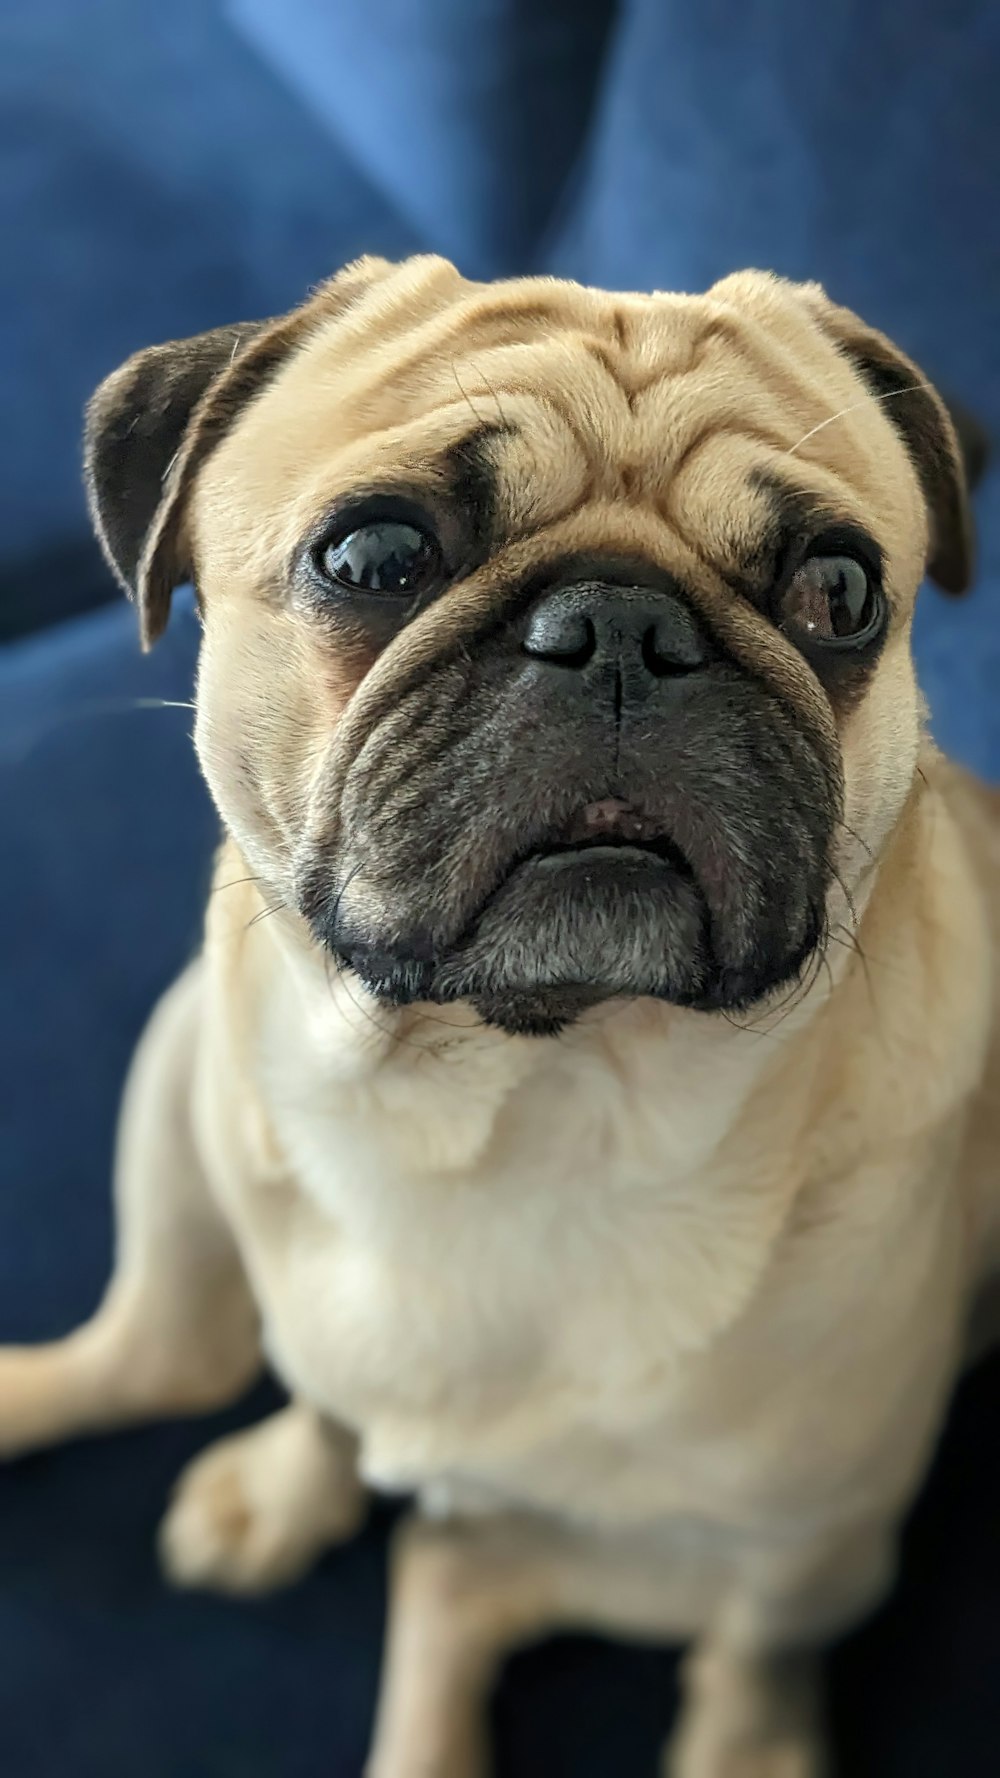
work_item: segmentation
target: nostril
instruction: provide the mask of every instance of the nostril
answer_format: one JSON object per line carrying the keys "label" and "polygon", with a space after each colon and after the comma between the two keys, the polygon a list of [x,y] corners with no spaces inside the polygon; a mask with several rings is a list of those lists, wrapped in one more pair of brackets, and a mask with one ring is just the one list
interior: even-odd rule
{"label": "nostril", "polygon": [[602,665],[630,679],[635,672],[648,681],[691,674],[709,664],[713,648],[699,621],[683,599],[670,593],[600,582],[562,586],[548,593],[521,621],[525,627],[520,631],[522,652],[540,662],[576,670]]}
{"label": "nostril", "polygon": [[697,671],[706,664],[706,652],[698,633],[692,626],[654,623],[644,631],[641,642],[642,662],[648,672],[655,677],[678,676]]}
{"label": "nostril", "polygon": [[583,613],[543,605],[532,615],[523,644],[524,651],[536,658],[572,667],[582,667],[594,656],[597,644],[595,627],[590,617]]}

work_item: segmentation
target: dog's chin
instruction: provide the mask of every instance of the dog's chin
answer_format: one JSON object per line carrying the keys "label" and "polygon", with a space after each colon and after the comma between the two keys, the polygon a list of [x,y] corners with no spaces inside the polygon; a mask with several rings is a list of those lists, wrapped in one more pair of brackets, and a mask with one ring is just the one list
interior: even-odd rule
{"label": "dog's chin", "polygon": [[686,1003],[700,992],[705,977],[707,913],[703,899],[682,860],[631,847],[595,845],[542,852],[519,863],[490,899],[467,938],[438,968],[434,989],[444,1000],[469,999],[485,1022],[510,1032],[540,1034],[557,1030],[604,1000],[649,996]]}
{"label": "dog's chin", "polygon": [[676,855],[626,846],[559,847],[518,861],[487,901],[460,940],[439,954],[415,956],[413,946],[350,943],[343,957],[377,996],[394,1004],[471,1002],[483,1021],[512,1034],[546,1035],[558,1031],[590,1008],[610,999],[646,997],[692,1005],[707,991],[709,968],[707,906],[689,870]]}

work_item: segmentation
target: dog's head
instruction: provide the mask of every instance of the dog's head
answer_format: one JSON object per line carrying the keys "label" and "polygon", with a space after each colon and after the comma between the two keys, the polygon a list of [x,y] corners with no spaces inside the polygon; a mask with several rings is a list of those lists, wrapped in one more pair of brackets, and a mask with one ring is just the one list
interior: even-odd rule
{"label": "dog's head", "polygon": [[895,823],[913,781],[922,719],[909,648],[913,600],[926,568],[951,593],[970,578],[969,520],[960,451],[945,404],[900,352],[817,289],[746,272],[701,295],[611,295],[547,279],[477,286],[436,258],[399,265],[360,261],[284,320],[228,329],[137,355],[98,390],[88,414],[88,474],[95,520],[113,565],[138,602],[147,644],[165,627],[173,587],[193,578],[204,622],[196,739],[219,809],[253,869],[374,992],[391,1002],[468,1000],[506,1030],[549,1031],[599,999],[640,995],[721,1011],[759,1002],[796,976],[822,939],[833,883],[856,881]]}

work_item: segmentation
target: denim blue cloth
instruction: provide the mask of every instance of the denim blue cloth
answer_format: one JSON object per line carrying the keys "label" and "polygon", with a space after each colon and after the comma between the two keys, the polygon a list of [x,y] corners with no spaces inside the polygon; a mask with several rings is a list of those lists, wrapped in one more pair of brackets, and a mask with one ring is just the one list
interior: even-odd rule
{"label": "denim blue cloth", "polygon": [[1000,60],[1000,11],[988,0],[829,0],[820,8],[786,0],[707,0],[694,7],[661,0],[423,0],[229,0],[228,14],[300,94],[340,150],[362,168],[385,204],[431,248],[453,255],[470,276],[546,269],[612,287],[697,289],[741,265],[762,265],[795,278],[815,278],[896,337],[959,392],[1000,417],[1000,344],[993,318],[1000,286],[1000,229],[996,223],[1000,138],[995,92]]}
{"label": "denim blue cloth", "polygon": [[[830,0],[820,9],[784,0],[618,0],[246,0],[137,9],[126,0],[6,0],[0,19],[0,363],[5,425],[0,447],[0,574],[84,535],[77,469],[78,408],[98,377],[136,344],[287,306],[313,280],[360,251],[444,250],[474,275],[548,269],[615,286],[696,288],[741,262],[816,278],[890,332],[1000,431],[999,13],[987,0]],[[153,998],[196,945],[216,823],[190,753],[190,712],[134,701],[189,698],[197,629],[184,601],[159,651],[142,660],[123,604],[0,650],[0,1337],[38,1338],[67,1329],[93,1306],[110,1262],[109,1172],[117,1098],[129,1053]],[[166,1595],[151,1553],[156,1520],[178,1466],[214,1432],[263,1410],[266,1391],[229,1416],[54,1453],[0,1473],[0,1774],[24,1778],[359,1778],[376,1681],[387,1513],[292,1596],[250,1607]],[[833,1660],[833,1722],[847,1778],[993,1778],[1000,1764],[997,1368],[986,1366],[963,1390],[932,1481],[907,1533],[902,1583],[893,1605]],[[675,1695],[672,1656],[573,1640],[518,1659],[498,1698],[499,1778],[650,1778]],[[972,598],[954,605],[925,590],[917,611],[918,658],[939,738],[969,763],[1000,780],[1000,474],[981,491],[982,577]],[[74,601],[71,572],[39,619]]]}
{"label": "denim blue cloth", "polygon": [[129,0],[3,0],[0,10],[0,381],[0,639],[17,617],[20,625],[43,623],[112,589],[90,540],[80,475],[80,431],[83,403],[101,378],[138,347],[231,321],[283,312],[338,262],[369,248],[404,256],[419,238],[385,206],[356,163],[333,143],[224,17],[214,0],[171,0],[167,7],[137,5]]}

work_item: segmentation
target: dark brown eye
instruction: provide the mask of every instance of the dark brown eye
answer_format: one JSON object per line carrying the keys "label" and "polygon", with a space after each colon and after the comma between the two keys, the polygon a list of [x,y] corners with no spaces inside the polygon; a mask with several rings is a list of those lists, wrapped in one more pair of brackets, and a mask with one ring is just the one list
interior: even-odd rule
{"label": "dark brown eye", "polygon": [[411,595],[423,591],[440,577],[442,569],[441,550],[435,538],[414,524],[398,520],[387,519],[360,526],[325,546],[318,557],[321,570],[328,579],[349,590],[388,595]]}
{"label": "dark brown eye", "polygon": [[815,555],[801,564],[785,591],[781,601],[780,627],[794,637],[820,645],[842,642],[857,642],[875,632],[881,612],[881,593],[862,563],[850,556]]}

